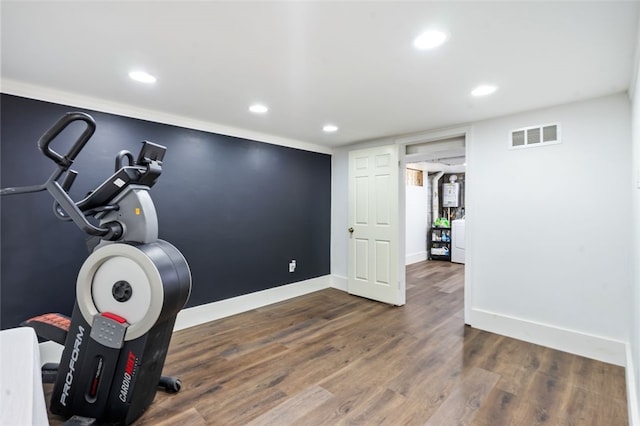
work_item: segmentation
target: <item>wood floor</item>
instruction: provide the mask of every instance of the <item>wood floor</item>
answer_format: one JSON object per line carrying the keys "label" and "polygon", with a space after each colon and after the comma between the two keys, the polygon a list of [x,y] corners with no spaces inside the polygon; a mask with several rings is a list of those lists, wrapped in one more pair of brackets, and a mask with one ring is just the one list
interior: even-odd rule
{"label": "wood floor", "polygon": [[[174,333],[164,373],[181,377],[184,389],[173,396],[158,391],[154,403],[135,425],[441,425],[585,425],[612,426],[628,424],[624,372],[622,368],[463,326],[463,266],[446,262],[428,261],[409,266],[407,272],[407,304],[403,307],[392,307],[329,289]],[[51,416],[51,425],[60,424],[60,419]]]}

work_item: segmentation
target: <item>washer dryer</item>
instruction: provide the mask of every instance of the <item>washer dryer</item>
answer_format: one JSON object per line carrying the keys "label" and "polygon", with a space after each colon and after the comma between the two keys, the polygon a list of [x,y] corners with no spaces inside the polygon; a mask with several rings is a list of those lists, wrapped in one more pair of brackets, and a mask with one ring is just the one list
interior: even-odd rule
{"label": "washer dryer", "polygon": [[463,219],[452,220],[452,232],[451,255],[451,261],[457,263],[465,264],[465,220]]}

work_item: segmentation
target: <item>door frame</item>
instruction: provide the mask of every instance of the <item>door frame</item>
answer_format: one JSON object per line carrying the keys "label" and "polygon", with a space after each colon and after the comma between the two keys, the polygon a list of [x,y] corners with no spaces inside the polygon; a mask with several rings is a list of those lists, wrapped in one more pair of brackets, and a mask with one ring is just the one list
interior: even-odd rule
{"label": "door frame", "polygon": [[[395,144],[399,145],[400,179],[398,200],[399,204],[398,216],[400,228],[398,274],[406,294],[406,187],[404,174],[408,163],[427,161],[427,154],[406,154],[407,146],[462,136],[465,138],[465,157],[469,160],[471,133],[471,125],[464,125],[399,137],[394,139]],[[464,285],[464,324],[471,324],[471,309],[473,305],[472,277],[473,262],[467,250],[466,255],[464,271],[465,280]],[[466,222],[473,224],[473,209],[465,209]],[[465,247],[470,248],[470,232],[465,232]],[[471,169],[467,160],[467,168],[465,173],[468,178]],[[465,201],[465,206],[470,205],[468,196]],[[467,189],[465,195],[469,194]]]}

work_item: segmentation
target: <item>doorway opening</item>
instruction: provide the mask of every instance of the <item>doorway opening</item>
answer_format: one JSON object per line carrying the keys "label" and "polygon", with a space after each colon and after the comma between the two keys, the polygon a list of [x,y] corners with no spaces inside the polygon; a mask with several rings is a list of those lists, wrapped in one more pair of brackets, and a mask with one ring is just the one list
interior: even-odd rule
{"label": "doorway opening", "polygon": [[[433,271],[444,272],[436,276],[443,277],[442,291],[448,291],[455,288],[464,288],[464,271],[467,260],[466,251],[466,205],[467,179],[466,131],[456,134],[411,141],[404,145],[404,154],[401,168],[406,178],[404,188],[404,215],[405,223],[404,230],[405,271],[408,286],[413,281],[408,276],[417,270],[436,275]],[[444,271],[451,271],[458,281],[462,278],[462,282],[449,281]],[[465,307],[468,301],[465,291]],[[408,291],[408,301],[412,292]]]}

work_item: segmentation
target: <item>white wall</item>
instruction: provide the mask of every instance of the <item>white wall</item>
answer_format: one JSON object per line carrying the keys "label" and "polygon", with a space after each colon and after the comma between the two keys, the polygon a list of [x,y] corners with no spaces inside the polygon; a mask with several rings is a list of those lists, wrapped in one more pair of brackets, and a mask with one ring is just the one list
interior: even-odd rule
{"label": "white wall", "polygon": [[[625,365],[625,347],[630,331],[630,304],[632,272],[631,203],[627,183],[631,178],[631,123],[629,98],[622,94],[474,123],[467,140],[467,262],[465,266],[468,321],[473,326],[597,359]],[[394,139],[388,138],[334,151],[332,238],[332,276],[347,277],[347,157],[349,149],[394,143]],[[516,150],[507,149],[509,130],[550,122],[560,122],[563,142],[553,146]]]}
{"label": "white wall", "polygon": [[428,195],[429,181],[425,172],[424,186],[406,185],[405,211],[406,223],[405,254],[406,260],[406,264],[409,264],[425,260],[427,257],[426,242],[428,223],[428,214],[429,200]]}
{"label": "white wall", "polygon": [[632,326],[630,338],[629,353],[627,361],[627,383],[630,424],[640,424],[640,396],[638,390],[640,383],[640,27],[639,29],[636,50],[636,63],[635,74],[631,92],[632,104],[632,162],[633,178],[631,182],[632,216],[632,221],[634,252],[633,256],[635,268],[634,273],[632,305]]}
{"label": "white wall", "polygon": [[[626,93],[480,122],[473,124],[467,154],[469,179],[467,197],[468,216],[467,253],[470,264],[466,277],[471,299],[470,325],[548,346],[623,365],[625,361],[624,344],[629,339],[631,314],[628,300],[631,294],[632,267],[631,208],[628,186],[631,176],[631,136],[630,103]],[[560,122],[562,144],[518,150],[508,150],[508,134],[513,129],[553,122]]]}
{"label": "white wall", "polygon": [[330,253],[331,273],[332,277],[336,280],[342,281],[341,285],[335,285],[341,287],[346,285],[348,266],[348,224],[348,150],[341,149],[339,155],[332,155],[332,174],[331,207],[332,212],[331,221],[331,255]]}

